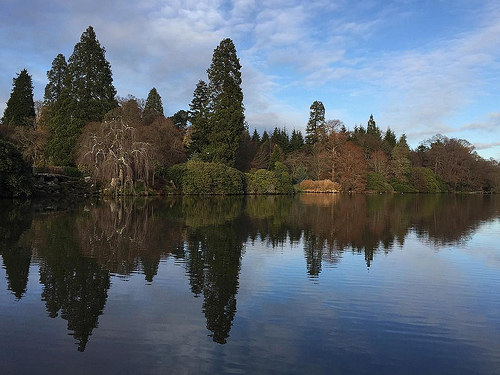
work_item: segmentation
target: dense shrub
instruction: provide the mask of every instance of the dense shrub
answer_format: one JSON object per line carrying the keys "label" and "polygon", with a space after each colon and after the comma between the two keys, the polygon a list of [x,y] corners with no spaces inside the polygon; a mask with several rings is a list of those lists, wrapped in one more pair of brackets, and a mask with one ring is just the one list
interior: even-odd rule
{"label": "dense shrub", "polygon": [[174,165],[169,168],[159,168],[158,170],[159,176],[166,180],[169,183],[174,183],[175,188],[182,189],[183,179],[187,170],[187,163],[179,164]]}
{"label": "dense shrub", "polygon": [[394,191],[393,187],[389,184],[384,176],[379,173],[372,172],[368,172],[370,173],[367,173],[367,184],[366,189],[367,191],[380,192],[392,192]]}
{"label": "dense shrub", "polygon": [[416,192],[416,190],[408,181],[400,179],[392,178],[389,182],[395,192],[410,193]]}
{"label": "dense shrub", "polygon": [[1,139],[0,140],[0,197],[13,197],[28,196],[31,194],[32,176],[31,166],[24,160],[20,152],[10,143]]}
{"label": "dense shrub", "polygon": [[300,189],[305,192],[326,192],[330,193],[335,192],[339,192],[341,188],[339,184],[328,179],[323,180],[303,180],[300,184]]}
{"label": "dense shrub", "polygon": [[292,179],[285,165],[280,162],[276,162],[273,171],[261,169],[246,174],[247,188],[247,194],[292,194],[293,190]]}
{"label": "dense shrub", "polygon": [[243,173],[222,163],[212,163],[197,161],[189,161],[186,165],[186,171],[182,179],[183,193],[188,194],[217,194],[222,195],[239,194],[243,194],[245,190],[245,181]]}
{"label": "dense shrub", "polygon": [[412,183],[416,190],[420,192],[433,193],[441,192],[446,190],[445,184],[441,181],[439,177],[429,168],[423,167],[417,167],[413,169],[411,179]]}

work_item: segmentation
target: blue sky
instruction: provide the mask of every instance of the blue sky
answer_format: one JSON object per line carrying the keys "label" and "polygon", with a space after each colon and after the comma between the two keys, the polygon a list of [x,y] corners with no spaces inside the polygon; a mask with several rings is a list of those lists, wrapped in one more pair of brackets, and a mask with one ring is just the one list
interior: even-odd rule
{"label": "blue sky", "polygon": [[364,1],[325,1],[194,0],[82,1],[58,0],[32,1],[0,0],[0,112],[4,111],[12,86],[12,78],[25,67],[33,77],[35,99],[42,99],[48,70],[54,57],[61,52],[68,58],[81,34],[89,25],[93,26],[111,64],[118,95],[144,97],[154,85],[163,99],[166,116],[188,107],[197,81],[204,78],[214,49],[223,38],[229,37],[234,41],[241,61],[246,118],[250,128],[271,129],[277,126],[304,130],[309,114],[309,107],[314,100],[321,100],[325,106],[327,119],[340,119],[351,129],[357,124],[365,125],[371,113],[381,128],[391,127],[397,134],[406,133],[412,147],[438,133],[457,138],[465,138],[475,145],[480,155],[500,159],[500,3],[496,0],[412,1],[408,0]]}

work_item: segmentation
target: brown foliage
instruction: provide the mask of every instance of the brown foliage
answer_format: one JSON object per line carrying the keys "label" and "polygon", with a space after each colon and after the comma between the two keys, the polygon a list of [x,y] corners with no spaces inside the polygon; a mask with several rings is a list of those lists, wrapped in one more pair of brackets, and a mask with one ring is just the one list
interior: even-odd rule
{"label": "brown foliage", "polygon": [[138,179],[144,181],[145,185],[154,184],[155,170],[157,165],[164,165],[169,166],[184,161],[185,157],[181,134],[174,126],[172,121],[159,116],[153,120],[151,124],[145,125],[141,116],[141,112],[135,101],[130,101],[111,111],[106,115],[103,123],[90,123],[85,126],[79,140],[77,161],[79,165],[89,170],[95,179],[109,185],[114,188],[133,185]]}
{"label": "brown foliage", "polygon": [[366,184],[366,165],[364,153],[361,147],[355,145],[351,142],[347,142],[340,147],[338,159],[338,173],[339,179],[338,179],[343,191],[361,192],[365,190]]}
{"label": "brown foliage", "polygon": [[340,192],[340,185],[337,183],[327,179],[324,180],[315,180],[317,181],[309,180],[305,180],[300,183],[300,188],[305,192]]}
{"label": "brown foliage", "polygon": [[13,143],[21,152],[24,158],[30,161],[33,165],[37,166],[45,164],[44,154],[43,153],[44,149],[47,144],[49,135],[46,126],[40,126],[36,128],[29,126],[8,126],[0,125],[0,137],[3,137]]}

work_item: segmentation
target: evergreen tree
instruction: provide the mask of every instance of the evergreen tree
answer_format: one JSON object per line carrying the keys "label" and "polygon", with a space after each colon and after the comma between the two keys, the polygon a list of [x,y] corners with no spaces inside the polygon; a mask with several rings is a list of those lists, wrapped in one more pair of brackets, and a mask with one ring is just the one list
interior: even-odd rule
{"label": "evergreen tree", "polygon": [[45,90],[44,100],[45,104],[52,104],[56,102],[60,95],[65,85],[65,81],[67,70],[67,64],[64,55],[59,54],[53,59],[51,70],[47,71],[48,84],[46,85]]}
{"label": "evergreen tree", "polygon": [[301,132],[294,129],[292,132],[290,140],[290,151],[292,152],[300,150],[304,144],[304,139]]}
{"label": "evergreen tree", "polygon": [[314,101],[310,108],[310,117],[306,129],[306,144],[312,145],[316,143],[324,137],[325,133],[325,109],[323,103],[320,101]]}
{"label": "evergreen tree", "polygon": [[106,113],[117,106],[117,102],[115,98],[116,92],[112,82],[112,74],[110,65],[105,56],[105,48],[100,45],[93,28],[90,25],[85,32],[81,35],[80,42],[75,45],[73,53],[69,59],[67,79],[66,86],[67,84],[71,96],[75,102],[74,115],[85,123],[92,121],[101,121]]}
{"label": "evergreen tree", "polygon": [[261,139],[261,144],[265,142],[269,142],[269,136],[267,132],[268,131],[264,131],[262,136]]}
{"label": "evergreen tree", "polygon": [[284,155],[283,151],[280,147],[279,145],[275,145],[272,152],[269,164],[269,169],[273,170],[276,162],[282,162],[284,159]]}
{"label": "evergreen tree", "polygon": [[243,93],[241,87],[241,66],[237,56],[235,47],[231,39],[225,38],[214,51],[211,65],[207,71],[209,80],[210,100],[211,107],[210,120],[212,128],[210,135],[210,143],[209,147],[210,157],[212,160],[222,162],[230,165],[234,165],[241,135],[245,128],[244,121]]}
{"label": "evergreen tree", "polygon": [[145,111],[153,111],[159,114],[163,115],[164,113],[161,97],[157,91],[156,88],[153,87],[150,91],[147,98],[145,107]]}
{"label": "evergreen tree", "polygon": [[384,136],[384,142],[386,142],[392,149],[396,144],[396,136],[394,132],[389,128],[388,128]]}
{"label": "evergreen tree", "polygon": [[210,99],[208,85],[201,79],[196,86],[191,104],[190,103],[189,119],[192,128],[192,132],[190,148],[191,153],[196,152],[203,155],[205,149],[208,145],[210,133],[209,112],[209,105]]}
{"label": "evergreen tree", "polygon": [[109,62],[105,59],[105,49],[100,44],[92,27],[90,25],[81,36],[80,41],[75,45],[73,53],[69,59],[64,87],[53,106],[52,116],[49,122],[51,135],[47,149],[47,154],[55,164],[64,165],[72,163],[75,145],[81,130],[87,122],[96,121],[101,121],[106,113],[117,106],[117,102],[115,98],[116,91],[112,83],[112,74]]}
{"label": "evergreen tree", "polygon": [[260,143],[261,139],[260,138],[259,132],[258,134],[257,129],[254,129],[254,131],[252,135],[252,139],[251,137],[252,142],[256,145]]}
{"label": "evergreen tree", "polygon": [[33,91],[32,78],[24,68],[13,81],[13,88],[1,121],[3,124],[12,126],[25,125],[33,125],[35,114],[33,95]]}
{"label": "evergreen tree", "polygon": [[411,171],[410,150],[406,140],[406,136],[407,135],[403,134],[398,141],[395,147],[393,148],[391,156],[391,163],[392,171],[394,178],[401,181],[406,179],[409,175]]}
{"label": "evergreen tree", "polygon": [[173,120],[174,125],[177,129],[181,129],[185,130],[186,129],[189,118],[189,114],[187,111],[183,110],[179,110],[179,111],[175,113],[172,117],[172,122]]}
{"label": "evergreen tree", "polygon": [[289,151],[289,145],[290,141],[289,138],[288,133],[285,128],[281,129],[280,129],[276,127],[275,128],[271,137],[271,142],[274,144],[279,146],[284,153],[290,152]]}
{"label": "evergreen tree", "polygon": [[367,131],[366,129],[367,134],[373,135],[374,136],[378,139],[381,139],[381,132],[379,128],[377,126],[372,114],[371,114],[367,124]]}

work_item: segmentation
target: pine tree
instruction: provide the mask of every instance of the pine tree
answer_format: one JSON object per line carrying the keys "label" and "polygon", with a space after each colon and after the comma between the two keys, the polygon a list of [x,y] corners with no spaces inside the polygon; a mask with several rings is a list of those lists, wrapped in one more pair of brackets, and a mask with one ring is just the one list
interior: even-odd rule
{"label": "pine tree", "polygon": [[187,111],[183,110],[179,110],[172,116],[172,120],[176,128],[179,129],[185,130],[186,129],[189,118],[189,114]]}
{"label": "pine tree", "polygon": [[252,139],[251,137],[252,142],[256,145],[260,143],[261,139],[260,138],[259,132],[258,134],[257,129],[254,129],[254,131],[252,135]]}
{"label": "pine tree", "polygon": [[304,139],[301,132],[294,129],[292,132],[290,140],[290,151],[292,152],[300,150],[304,144]]}
{"label": "pine tree", "polygon": [[384,136],[384,142],[386,142],[391,148],[392,149],[396,144],[396,136],[394,132],[389,128],[388,128]]}
{"label": "pine tree", "polygon": [[318,142],[324,137],[325,133],[325,109],[323,103],[320,101],[314,101],[310,108],[310,117],[306,129],[306,144],[312,145]]}
{"label": "pine tree", "polygon": [[268,142],[269,142],[269,136],[267,132],[268,131],[264,131],[262,136],[261,139],[261,143]]}
{"label": "pine tree", "polygon": [[244,121],[243,93],[241,87],[241,66],[237,56],[235,47],[231,39],[228,38],[221,41],[219,45],[214,51],[211,65],[207,71],[209,80],[210,100],[210,123],[212,127],[210,135],[210,142],[208,150],[211,160],[225,163],[229,165],[234,165],[241,135],[245,128]]}
{"label": "pine tree", "polygon": [[68,64],[67,85],[69,92],[75,103],[74,116],[79,119],[84,123],[92,121],[101,121],[106,113],[117,106],[117,102],[115,98],[116,91],[113,85],[113,81],[111,69],[109,62],[105,59],[105,48],[100,45],[93,28],[90,25],[85,32],[81,35],[80,42],[75,45],[73,53],[69,59]]}
{"label": "pine tree", "polygon": [[273,151],[271,155],[269,165],[269,169],[273,170],[276,162],[282,162],[284,159],[284,155],[283,151],[280,146],[276,144],[273,149]]}
{"label": "pine tree", "polygon": [[33,91],[32,78],[24,68],[13,81],[13,88],[1,121],[3,124],[12,126],[25,125],[33,125],[35,114],[33,95]]}
{"label": "pine tree", "polygon": [[164,113],[161,97],[157,91],[156,88],[153,87],[150,91],[147,98],[145,107],[145,111],[153,111],[159,114],[163,115]]}
{"label": "pine tree", "polygon": [[391,158],[391,163],[392,171],[393,175],[396,179],[401,181],[406,179],[409,175],[411,171],[410,150],[406,140],[406,136],[404,133],[400,138],[395,146],[392,151]]}
{"label": "pine tree", "polygon": [[45,88],[44,103],[47,104],[52,104],[56,102],[65,86],[65,81],[67,70],[67,64],[64,55],[59,54],[53,59],[51,70],[47,71],[47,77],[49,81]]}
{"label": "pine tree", "polygon": [[208,85],[202,80],[200,80],[197,85],[194,91],[189,113],[189,121],[191,124],[192,130],[191,143],[189,147],[191,153],[197,152],[203,155],[208,144],[210,134],[209,111],[209,105],[210,99]]}
{"label": "pine tree", "polygon": [[374,136],[378,139],[381,139],[381,132],[379,128],[377,126],[372,114],[371,114],[367,124],[367,131],[366,129],[367,134],[370,134]]}
{"label": "pine tree", "polygon": [[47,149],[47,155],[51,158],[53,163],[60,165],[67,165],[72,163],[74,158],[74,148],[83,126],[87,123],[93,121],[101,121],[106,113],[117,106],[117,102],[115,98],[116,91],[112,83],[112,75],[110,65],[105,56],[105,50],[98,41],[93,29],[90,25],[81,36],[80,41],[75,45],[73,53],[69,59],[64,86],[53,106],[51,118],[49,122],[51,135]]}

